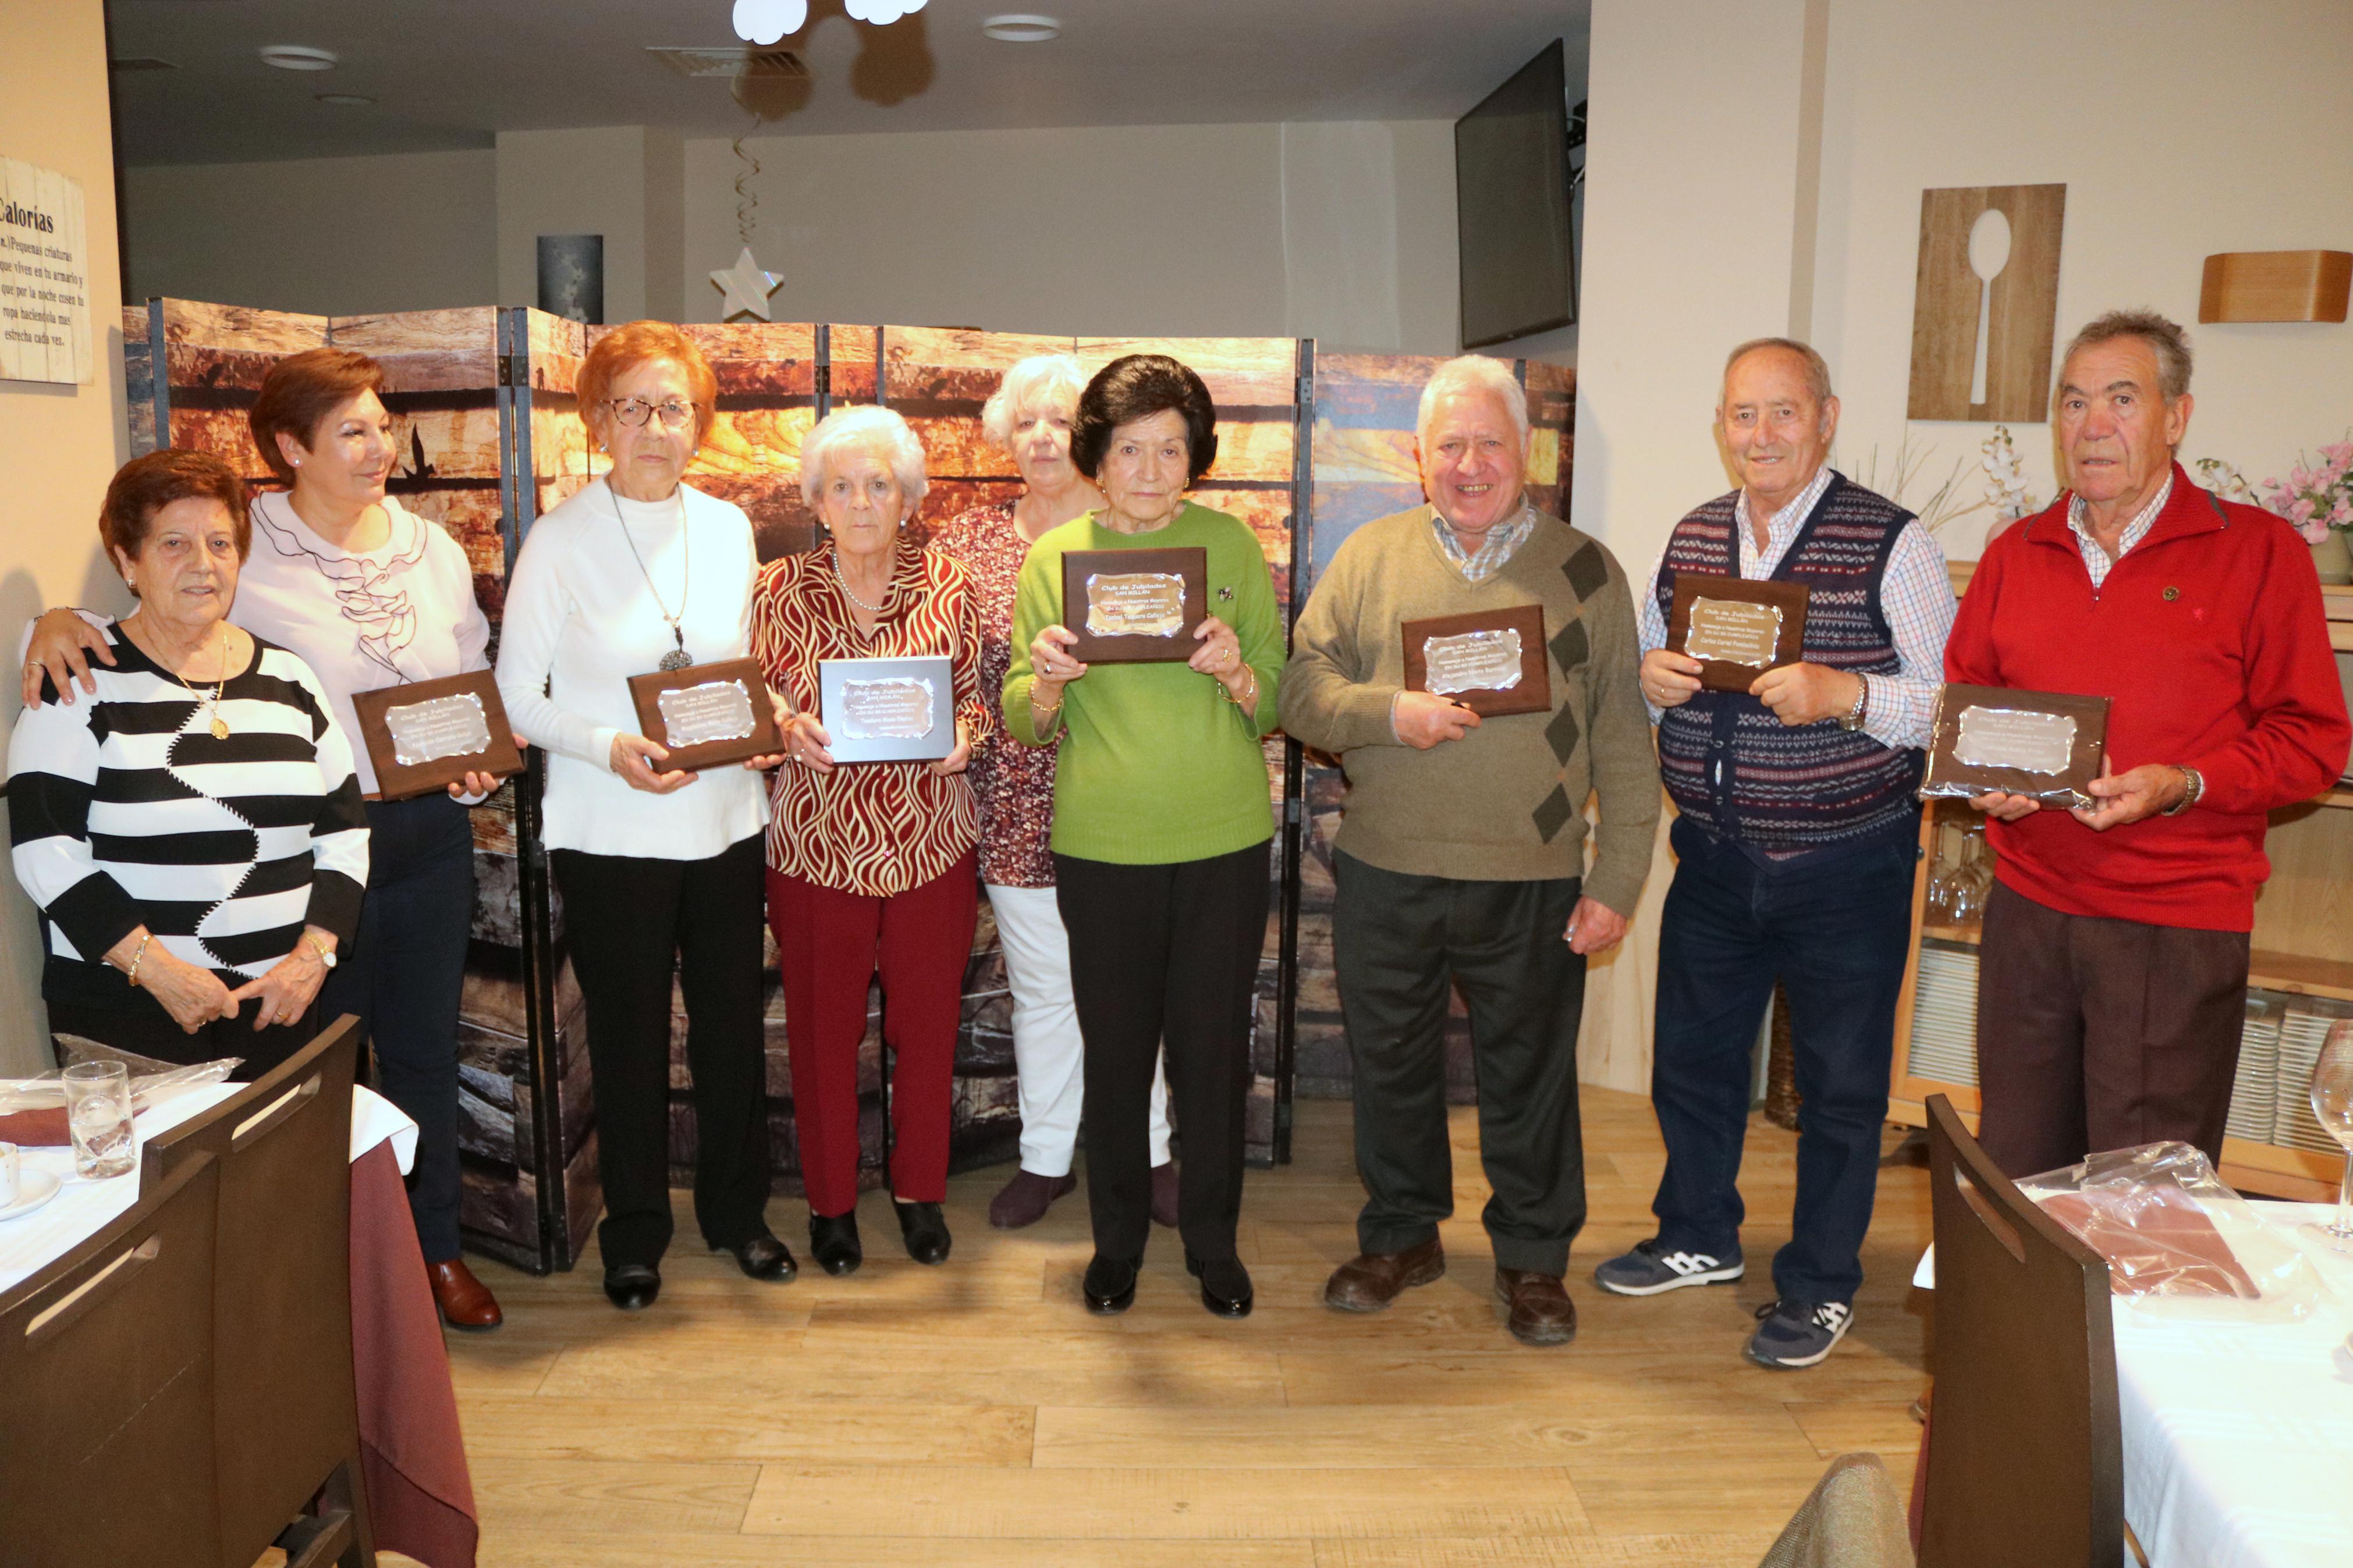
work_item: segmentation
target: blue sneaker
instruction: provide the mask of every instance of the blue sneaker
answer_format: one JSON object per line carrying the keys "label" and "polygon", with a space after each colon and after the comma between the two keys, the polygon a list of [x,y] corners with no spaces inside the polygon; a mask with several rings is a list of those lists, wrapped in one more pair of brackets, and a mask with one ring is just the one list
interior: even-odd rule
{"label": "blue sneaker", "polygon": [[1640,1297],[1655,1295],[1682,1287],[1732,1282],[1745,1274],[1745,1262],[1736,1248],[1726,1258],[1685,1250],[1664,1252],[1656,1237],[1638,1243],[1632,1251],[1598,1265],[1593,1279],[1602,1289],[1620,1295]]}
{"label": "blue sneaker", "polygon": [[1823,1361],[1852,1323],[1852,1305],[1844,1302],[1810,1302],[1784,1298],[1757,1310],[1760,1324],[1746,1350],[1748,1357],[1762,1365],[1779,1370],[1795,1370],[1812,1366]]}

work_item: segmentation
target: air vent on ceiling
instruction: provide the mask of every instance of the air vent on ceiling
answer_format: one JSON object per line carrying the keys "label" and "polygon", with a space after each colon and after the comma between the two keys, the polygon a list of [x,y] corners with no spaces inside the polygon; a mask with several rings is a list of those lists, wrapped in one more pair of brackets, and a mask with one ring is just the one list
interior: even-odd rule
{"label": "air vent on ceiling", "polygon": [[164,71],[178,68],[174,63],[158,58],[142,57],[109,59],[110,71],[121,73]]}
{"label": "air vent on ceiling", "polygon": [[775,47],[648,47],[647,51],[682,75],[691,78],[776,78],[807,79],[810,74],[801,58],[792,51]]}

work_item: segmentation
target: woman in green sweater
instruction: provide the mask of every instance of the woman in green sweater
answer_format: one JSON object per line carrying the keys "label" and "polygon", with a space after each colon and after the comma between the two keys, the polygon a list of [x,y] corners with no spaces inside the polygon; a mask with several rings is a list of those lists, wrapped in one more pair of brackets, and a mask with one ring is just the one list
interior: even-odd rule
{"label": "woman in green sweater", "polygon": [[[1082,1288],[1090,1310],[1112,1314],[1130,1306],[1151,1223],[1147,1109],[1156,1058],[1165,1044],[1170,1104],[1182,1142],[1177,1226],[1206,1307],[1223,1317],[1245,1316],[1253,1303],[1250,1277],[1236,1255],[1253,991],[1266,923],[1272,816],[1261,739],[1274,728],[1283,637],[1263,552],[1243,521],[1185,500],[1216,458],[1215,407],[1198,374],[1166,355],[1129,355],[1105,367],[1082,392],[1072,427],[1072,461],[1102,491],[1108,504],[1045,533],[1030,549],[1020,575],[1004,708],[1009,732],[1029,745],[1060,745],[1051,842],[1084,1051],[1083,1129],[1094,1248]],[[1075,658],[1061,592],[1065,552],[1184,548],[1205,551],[1209,614],[1192,632],[1187,659],[1089,666]]]}

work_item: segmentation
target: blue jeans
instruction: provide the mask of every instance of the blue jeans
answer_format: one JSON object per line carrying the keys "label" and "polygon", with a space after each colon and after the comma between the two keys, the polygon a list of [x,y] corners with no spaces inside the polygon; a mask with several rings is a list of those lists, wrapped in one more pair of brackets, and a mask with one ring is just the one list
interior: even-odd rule
{"label": "blue jeans", "polygon": [[1729,1255],[1746,1212],[1736,1186],[1750,1102],[1754,1044],[1777,977],[1788,994],[1801,1105],[1793,1237],[1774,1258],[1777,1293],[1809,1301],[1852,1301],[1862,1277],[1859,1252],[1871,1218],[1890,1080],[1893,1025],[1909,945],[1909,908],[1917,849],[1912,837],[1776,868],[1762,865],[1739,847],[1677,819],[1670,837],[1680,865],[1666,898],[1661,929],[1652,1097],[1669,1159],[1654,1204],[1663,1249]]}

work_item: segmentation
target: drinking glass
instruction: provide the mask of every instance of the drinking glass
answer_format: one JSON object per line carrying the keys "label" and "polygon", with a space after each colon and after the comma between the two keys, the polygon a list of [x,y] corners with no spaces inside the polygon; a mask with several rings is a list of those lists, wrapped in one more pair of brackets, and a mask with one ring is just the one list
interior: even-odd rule
{"label": "drinking glass", "polygon": [[2316,1121],[2347,1152],[2347,1168],[2340,1181],[2340,1196],[2334,1222],[2306,1227],[2326,1237],[2333,1248],[2341,1253],[2353,1253],[2353,1018],[2331,1025],[2315,1067],[2310,1084],[2310,1098]]}
{"label": "drinking glass", "polygon": [[21,1195],[21,1165],[18,1146],[12,1142],[0,1142],[0,1211],[14,1206]]}
{"label": "drinking glass", "polygon": [[63,1073],[70,1136],[77,1174],[85,1179],[105,1179],[128,1173],[135,1168],[135,1142],[132,1127],[132,1102],[127,1066],[121,1061],[83,1061],[66,1068]]}

